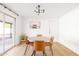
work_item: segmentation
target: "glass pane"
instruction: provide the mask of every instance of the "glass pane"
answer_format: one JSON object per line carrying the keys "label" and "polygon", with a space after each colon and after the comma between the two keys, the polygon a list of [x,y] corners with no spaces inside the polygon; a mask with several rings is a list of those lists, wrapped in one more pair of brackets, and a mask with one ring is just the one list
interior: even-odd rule
{"label": "glass pane", "polygon": [[0,21],[0,35],[4,34],[3,33],[3,22]]}
{"label": "glass pane", "polygon": [[3,40],[2,42],[3,38],[3,22],[0,21],[0,54],[3,53]]}
{"label": "glass pane", "polygon": [[13,26],[9,23],[5,23],[5,38],[11,38],[11,28],[12,30],[11,26]]}
{"label": "glass pane", "polygon": [[5,22],[5,50],[9,49],[13,44],[12,33],[12,24],[8,22]]}

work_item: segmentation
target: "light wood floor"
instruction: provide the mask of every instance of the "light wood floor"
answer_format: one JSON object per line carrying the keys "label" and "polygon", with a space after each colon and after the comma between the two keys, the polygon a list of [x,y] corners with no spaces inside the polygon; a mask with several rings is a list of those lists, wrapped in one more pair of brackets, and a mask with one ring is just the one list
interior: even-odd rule
{"label": "light wood floor", "polygon": [[[25,44],[21,44],[23,45],[19,45],[15,47],[3,55],[3,56],[30,56],[31,55],[33,51],[33,47],[31,46],[30,45],[28,50],[27,48],[28,52],[27,50],[25,55],[24,54],[26,46]],[[54,42],[53,50],[54,56],[79,56],[77,54],[72,51],[61,44],[57,42]],[[51,52],[49,48],[50,47],[46,47],[45,51],[47,55],[48,56],[52,56]],[[37,53],[37,57],[38,55],[42,56],[42,53]]]}

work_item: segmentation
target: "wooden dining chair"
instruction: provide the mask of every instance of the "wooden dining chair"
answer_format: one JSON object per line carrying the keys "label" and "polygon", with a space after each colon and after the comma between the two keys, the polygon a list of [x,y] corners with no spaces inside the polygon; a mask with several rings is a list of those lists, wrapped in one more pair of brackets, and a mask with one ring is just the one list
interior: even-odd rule
{"label": "wooden dining chair", "polygon": [[36,52],[43,52],[43,56],[44,54],[46,57],[45,48],[45,42],[43,41],[35,41],[34,44],[34,50],[31,56],[35,55],[34,56],[36,55]]}

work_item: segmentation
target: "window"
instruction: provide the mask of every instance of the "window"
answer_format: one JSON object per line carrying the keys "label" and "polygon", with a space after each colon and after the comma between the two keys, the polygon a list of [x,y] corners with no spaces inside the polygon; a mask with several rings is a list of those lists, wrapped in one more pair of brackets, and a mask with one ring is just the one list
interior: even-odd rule
{"label": "window", "polygon": [[5,38],[7,39],[8,38],[12,38],[12,23],[6,22],[5,23]]}

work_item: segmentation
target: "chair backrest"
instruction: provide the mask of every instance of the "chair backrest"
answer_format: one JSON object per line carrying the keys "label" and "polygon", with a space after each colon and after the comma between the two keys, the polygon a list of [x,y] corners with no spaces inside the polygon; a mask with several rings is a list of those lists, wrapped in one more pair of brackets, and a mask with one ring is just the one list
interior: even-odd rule
{"label": "chair backrest", "polygon": [[28,40],[28,36],[25,36],[24,39],[26,42],[26,44],[29,44],[31,42]]}
{"label": "chair backrest", "polygon": [[49,39],[51,44],[53,45],[53,43],[54,37],[50,37],[50,39]]}
{"label": "chair backrest", "polygon": [[44,35],[40,34],[37,34],[37,37],[42,37]]}
{"label": "chair backrest", "polygon": [[35,41],[34,45],[35,49],[35,51],[44,51],[45,47],[45,42],[43,41]]}

